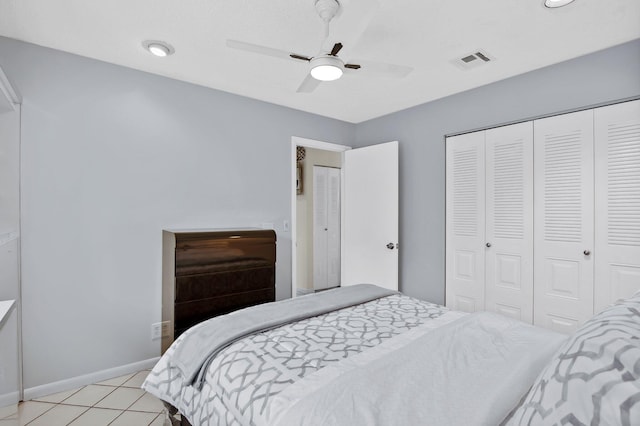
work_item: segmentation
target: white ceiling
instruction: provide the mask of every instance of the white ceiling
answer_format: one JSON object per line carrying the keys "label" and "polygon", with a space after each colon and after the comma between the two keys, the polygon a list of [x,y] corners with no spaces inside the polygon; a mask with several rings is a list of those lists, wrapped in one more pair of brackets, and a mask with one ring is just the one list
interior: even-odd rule
{"label": "white ceiling", "polygon": [[[115,0],[104,1],[70,0],[0,0],[0,35],[314,113],[356,123],[629,41],[640,37],[640,0],[578,0],[564,8],[546,9],[541,0],[340,0],[342,11],[332,22],[331,41],[341,41],[345,46],[340,55],[345,61],[372,60],[411,66],[415,70],[404,79],[392,79],[356,71],[335,82],[324,83],[312,93],[295,93],[308,70],[306,62],[279,59],[226,48],[225,39],[234,39],[312,56],[318,53],[323,33],[322,24],[315,11],[314,0]],[[497,59],[473,70],[462,70],[449,62],[481,48]],[[140,44],[147,39],[163,40],[175,47],[175,54],[166,58],[153,57]]]}

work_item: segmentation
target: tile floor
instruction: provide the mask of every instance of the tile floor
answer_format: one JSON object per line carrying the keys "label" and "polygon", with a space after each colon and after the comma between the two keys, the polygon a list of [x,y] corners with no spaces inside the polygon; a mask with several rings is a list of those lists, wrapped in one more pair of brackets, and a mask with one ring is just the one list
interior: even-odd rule
{"label": "tile floor", "polygon": [[57,393],[21,403],[17,406],[0,408],[0,426],[108,426],[163,426],[165,420],[164,407],[161,401],[139,388],[150,371],[146,370],[108,380],[69,391]]}

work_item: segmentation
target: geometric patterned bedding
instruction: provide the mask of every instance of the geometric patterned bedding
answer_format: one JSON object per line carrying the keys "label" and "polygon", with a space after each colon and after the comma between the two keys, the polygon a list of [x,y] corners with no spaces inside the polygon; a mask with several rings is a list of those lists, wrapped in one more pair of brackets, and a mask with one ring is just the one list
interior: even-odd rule
{"label": "geometric patterned bedding", "polygon": [[623,300],[601,312],[584,324],[563,344],[533,385],[531,389],[506,423],[510,426],[519,425],[620,425],[627,426],[640,425],[640,293],[630,299]]}
{"label": "geometric patterned bedding", "polygon": [[253,426],[262,423],[264,412],[271,398],[296,381],[326,366],[354,355],[443,315],[448,310],[441,306],[399,294],[395,294],[368,302],[282,326],[246,337],[222,350],[211,364],[206,373],[204,385],[200,391],[187,385],[178,368],[170,363],[171,353],[189,331],[183,334],[166,353],[146,379],[143,388],[157,397],[176,407],[193,425],[214,426],[232,425]]}

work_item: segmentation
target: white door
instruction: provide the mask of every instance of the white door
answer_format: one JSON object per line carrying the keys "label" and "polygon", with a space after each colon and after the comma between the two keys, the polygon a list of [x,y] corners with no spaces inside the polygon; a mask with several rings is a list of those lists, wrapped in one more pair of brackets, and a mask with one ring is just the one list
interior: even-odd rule
{"label": "white door", "polygon": [[485,132],[476,132],[447,138],[446,145],[446,306],[460,311],[471,312],[484,310],[485,302],[485,157]]}
{"label": "white door", "polygon": [[620,298],[629,297],[640,289],[640,100],[595,109],[595,218],[596,222],[595,247],[595,312],[600,311]]}
{"label": "white door", "polygon": [[569,334],[581,323],[593,315],[593,279],[594,269],[592,252],[594,248],[593,149],[593,109],[539,120],[534,122],[534,281],[534,324]]}
{"label": "white door", "polygon": [[327,211],[328,189],[328,168],[314,165],[313,170],[313,269],[313,288],[318,290],[327,288],[327,283],[328,261],[327,255],[328,243],[328,218]]}
{"label": "white door", "polygon": [[327,288],[340,286],[341,272],[341,179],[340,177],[341,173],[340,169],[334,168],[328,168],[327,215],[327,223],[328,227],[327,244]]}
{"label": "white door", "polygon": [[486,175],[486,188],[485,299],[485,308],[529,323],[533,323],[533,122],[528,122],[487,130],[485,135]]}
{"label": "white door", "polygon": [[313,289],[318,290],[339,286],[340,282],[340,169],[321,166],[313,166],[313,173]]}
{"label": "white door", "polygon": [[344,155],[344,195],[343,199],[344,217],[342,255],[342,286],[369,283],[396,290],[398,289],[398,171],[398,142],[396,141],[346,151]]}

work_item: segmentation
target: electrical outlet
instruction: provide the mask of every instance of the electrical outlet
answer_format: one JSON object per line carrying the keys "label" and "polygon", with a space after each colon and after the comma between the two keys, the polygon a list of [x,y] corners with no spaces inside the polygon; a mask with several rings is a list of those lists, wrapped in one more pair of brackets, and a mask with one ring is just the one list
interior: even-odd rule
{"label": "electrical outlet", "polygon": [[151,325],[151,340],[156,340],[161,338],[162,324],[163,323],[155,323]]}

